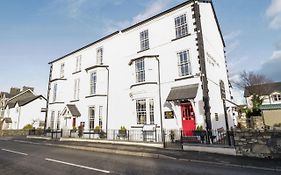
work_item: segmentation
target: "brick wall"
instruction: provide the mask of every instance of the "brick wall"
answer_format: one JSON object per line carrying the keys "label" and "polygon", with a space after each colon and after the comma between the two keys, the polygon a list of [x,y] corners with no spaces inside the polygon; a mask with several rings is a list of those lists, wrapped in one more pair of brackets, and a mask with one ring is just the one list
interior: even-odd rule
{"label": "brick wall", "polygon": [[237,155],[265,158],[281,158],[281,130],[261,130],[247,129],[243,129],[241,130],[236,130],[234,131],[235,135],[234,140],[235,138],[235,144]]}

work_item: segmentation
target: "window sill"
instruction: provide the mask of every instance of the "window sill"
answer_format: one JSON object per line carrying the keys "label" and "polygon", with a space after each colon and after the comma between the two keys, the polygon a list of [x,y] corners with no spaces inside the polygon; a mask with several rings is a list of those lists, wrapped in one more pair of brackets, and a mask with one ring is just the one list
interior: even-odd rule
{"label": "window sill", "polygon": [[144,49],[137,52],[138,53],[139,53],[149,50],[151,48],[146,48],[148,49]]}
{"label": "window sill", "polygon": [[130,86],[130,89],[136,86],[138,86],[150,84],[157,84],[157,82],[140,82],[142,83],[137,83]]}
{"label": "window sill", "polygon": [[86,68],[85,71],[88,72],[90,70],[98,68],[107,68],[110,66],[106,65],[100,64],[102,65],[96,65]]}
{"label": "window sill", "polygon": [[69,102],[78,102],[80,100],[78,99],[76,100],[72,100]]}
{"label": "window sill", "polygon": [[49,105],[56,104],[64,104],[64,102],[51,102],[53,103],[49,103]]}
{"label": "window sill", "polygon": [[50,80],[50,82],[52,82],[62,80],[68,80],[65,78],[58,78]]}
{"label": "window sill", "polygon": [[98,97],[104,97],[108,95],[104,94],[94,94],[92,95],[86,96],[85,98]]}
{"label": "window sill", "polygon": [[175,79],[175,81],[178,81],[187,79],[194,78],[194,75],[189,75],[181,77]]}
{"label": "window sill", "polygon": [[189,34],[176,38],[171,40],[171,41],[175,41],[186,37],[191,35],[190,32]]}
{"label": "window sill", "polygon": [[81,72],[81,70],[77,71],[76,71],[71,74],[73,75]]}

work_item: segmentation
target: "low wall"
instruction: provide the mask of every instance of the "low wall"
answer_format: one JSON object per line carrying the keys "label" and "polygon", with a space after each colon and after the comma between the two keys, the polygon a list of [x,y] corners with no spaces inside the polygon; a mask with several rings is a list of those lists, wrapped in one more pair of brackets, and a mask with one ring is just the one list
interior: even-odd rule
{"label": "low wall", "polygon": [[0,137],[3,136],[27,136],[28,134],[28,130],[0,130]]}
{"label": "low wall", "polygon": [[237,156],[238,155],[265,158],[281,158],[281,130],[261,130],[247,129],[243,129],[241,130],[235,130],[235,138],[234,136]]}

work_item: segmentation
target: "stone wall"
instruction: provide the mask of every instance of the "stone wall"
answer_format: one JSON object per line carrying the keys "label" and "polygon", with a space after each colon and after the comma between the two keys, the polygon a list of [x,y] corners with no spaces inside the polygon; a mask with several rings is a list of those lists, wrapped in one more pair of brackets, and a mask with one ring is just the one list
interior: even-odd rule
{"label": "stone wall", "polygon": [[281,130],[261,130],[247,129],[243,129],[241,130],[236,130],[234,131],[235,137],[234,136],[235,142],[235,144],[237,155],[265,158],[281,158]]}
{"label": "stone wall", "polygon": [[0,130],[0,137],[5,136],[27,136],[28,134],[28,130]]}

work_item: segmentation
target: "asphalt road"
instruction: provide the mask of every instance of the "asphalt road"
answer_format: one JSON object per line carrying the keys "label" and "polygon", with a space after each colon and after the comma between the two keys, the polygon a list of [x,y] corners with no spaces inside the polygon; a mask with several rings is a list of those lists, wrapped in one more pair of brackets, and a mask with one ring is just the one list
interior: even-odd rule
{"label": "asphalt road", "polygon": [[107,174],[130,175],[136,175],[141,174],[148,175],[152,174],[167,175],[226,175],[250,175],[252,174],[257,175],[276,174],[280,175],[281,173],[269,170],[263,170],[252,168],[245,168],[220,165],[209,163],[187,162],[179,160],[157,159],[118,155],[76,150],[36,144],[32,144],[16,142],[13,140],[0,139],[0,175],[19,175],[23,174],[30,175],[88,175],[92,174],[101,175]]}

